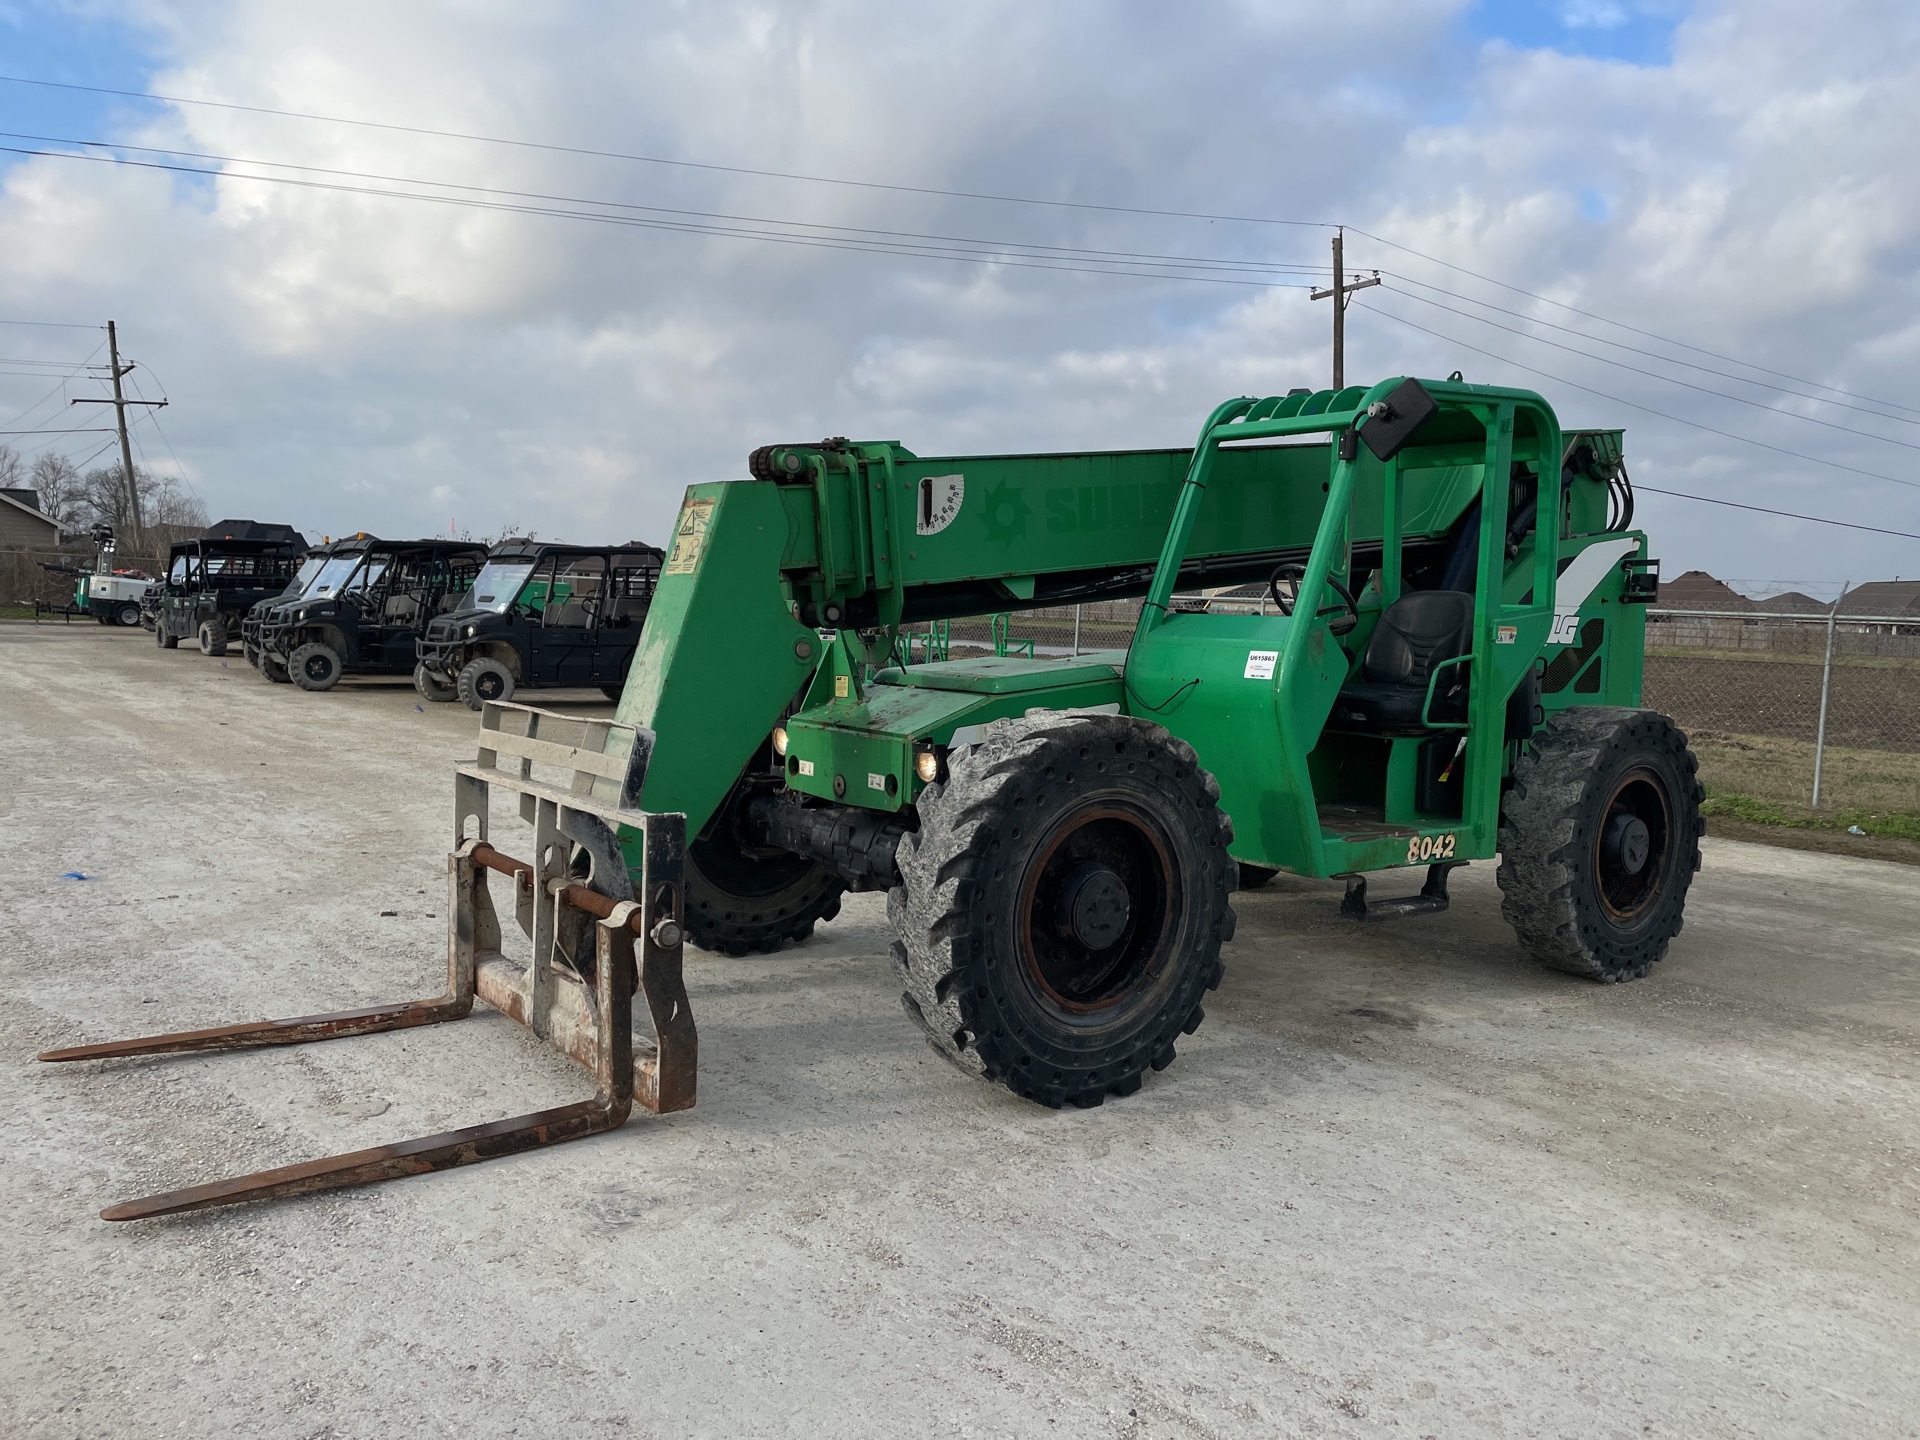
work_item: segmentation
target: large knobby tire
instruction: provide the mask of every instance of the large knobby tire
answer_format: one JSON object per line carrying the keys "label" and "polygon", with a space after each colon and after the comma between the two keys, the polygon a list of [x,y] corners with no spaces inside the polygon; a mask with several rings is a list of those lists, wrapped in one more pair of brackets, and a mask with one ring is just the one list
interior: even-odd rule
{"label": "large knobby tire", "polygon": [[315,641],[298,646],[288,657],[287,667],[291,680],[302,689],[315,692],[330,690],[338,682],[344,667],[340,655],[325,643]]}
{"label": "large knobby tire", "polygon": [[1642,977],[1665,955],[1670,941],[1682,928],[1686,895],[1700,863],[1702,785],[1685,734],[1658,712],[1612,707],[1577,707],[1555,714],[1522,752],[1502,801],[1498,878],[1505,915],[1524,947],[1545,965],[1608,984]]}
{"label": "large knobby tire", "polygon": [[199,647],[204,655],[215,657],[223,656],[227,649],[227,638],[225,624],[219,617],[200,623],[197,638]]}
{"label": "large knobby tire", "polygon": [[261,674],[274,683],[291,683],[291,676],[287,665],[263,653],[258,666]]}
{"label": "large knobby tire", "polygon": [[442,680],[422,664],[417,664],[413,673],[413,679],[416,690],[423,698],[436,703],[450,703],[456,699],[457,687]]}
{"label": "large knobby tire", "polygon": [[504,702],[511,699],[515,688],[514,676],[504,663],[489,657],[481,657],[470,661],[459,673],[456,680],[456,691],[459,699],[471,710],[481,711],[487,701]]}
{"label": "large knobby tire", "polygon": [[1201,1025],[1203,995],[1222,979],[1221,945],[1233,936],[1231,823],[1218,806],[1219,790],[1190,747],[1155,724],[1124,716],[1074,716],[1056,713],[994,723],[979,744],[950,752],[947,779],[924,790],[918,803],[919,829],[902,840],[897,860],[902,882],[888,894],[894,959],[905,984],[903,1004],[936,1052],[968,1071],[1045,1105],[1091,1105],[1138,1090],[1145,1068],[1163,1069],[1174,1060],[1176,1039]]}
{"label": "large knobby tire", "polygon": [[812,858],[784,853],[757,853],[739,839],[724,812],[707,833],[689,843],[684,872],[688,940],[702,949],[737,957],[753,953],[770,953],[810,937],[817,923],[837,917],[846,885],[830,867]]}
{"label": "large knobby tire", "polygon": [[165,649],[176,649],[179,643],[179,639],[171,634],[163,621],[156,621],[155,630],[156,643],[157,647]]}

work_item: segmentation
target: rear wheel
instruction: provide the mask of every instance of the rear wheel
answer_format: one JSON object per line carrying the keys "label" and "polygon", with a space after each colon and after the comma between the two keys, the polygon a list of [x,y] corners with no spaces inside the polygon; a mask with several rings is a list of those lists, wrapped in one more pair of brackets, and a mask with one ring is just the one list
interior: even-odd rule
{"label": "rear wheel", "polygon": [[445,682],[421,664],[414,669],[413,678],[416,690],[427,700],[438,703],[449,703],[456,699],[456,685]]}
{"label": "rear wheel", "polygon": [[1231,824],[1218,805],[1219,789],[1188,746],[1159,727],[1130,717],[1043,715],[992,724],[981,744],[951,753],[948,780],[922,792],[918,829],[900,842],[900,883],[888,895],[895,962],[905,983],[903,1004],[936,1052],[968,1071],[1048,1106],[1092,1105],[1139,1089],[1146,1068],[1163,1069],[1174,1060],[1176,1039],[1203,1023],[1202,997],[1222,979],[1221,947],[1233,934]]}
{"label": "rear wheel", "polygon": [[1544,964],[1608,984],[1646,976],[1682,927],[1687,891],[1700,863],[1702,785],[1685,734],[1667,717],[1652,711],[1607,707],[1576,707],[1554,715],[1518,759],[1502,805],[1498,881],[1503,893],[1503,913],[1526,948]]}
{"label": "rear wheel", "polygon": [[471,661],[461,669],[456,681],[457,697],[472,710],[479,711],[488,701],[499,702],[510,700],[516,685],[511,672],[501,661],[486,656]]}
{"label": "rear wheel", "polygon": [[167,649],[176,649],[179,642],[178,637],[172,636],[163,620],[157,620],[155,626],[156,647]]}
{"label": "rear wheel", "polygon": [[343,670],[343,663],[339,654],[324,642],[310,642],[296,648],[288,658],[287,667],[292,682],[304,690],[318,692],[329,690],[338,682]]}
{"label": "rear wheel", "polygon": [[120,605],[115,612],[115,617],[118,624],[124,627],[137,627],[141,622],[141,616],[139,606],[131,602],[127,602]]}
{"label": "rear wheel", "polygon": [[221,656],[226,653],[227,645],[226,629],[223,621],[217,617],[201,623],[198,629],[198,644],[203,654],[210,656]]}

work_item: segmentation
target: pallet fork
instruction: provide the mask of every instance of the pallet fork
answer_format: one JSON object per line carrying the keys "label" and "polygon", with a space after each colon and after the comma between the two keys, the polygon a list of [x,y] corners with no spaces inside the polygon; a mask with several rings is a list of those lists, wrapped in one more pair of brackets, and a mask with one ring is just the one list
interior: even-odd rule
{"label": "pallet fork", "polygon": [[[569,717],[520,705],[489,703],[484,710],[477,763],[457,767],[454,850],[449,857],[448,986],[442,997],[334,1013],[181,1032],[43,1052],[41,1061],[59,1062],[296,1044],[431,1024],[466,1017],[476,997],[538,1034],[595,1075],[594,1098],[552,1109],[145,1197],[104,1209],[105,1221],[129,1220],[375,1182],[481,1161],[612,1130],[625,1122],[635,1101],[658,1115],[694,1105],[698,1041],[682,977],[685,816],[641,812],[638,801],[652,747],[652,732],[642,727]],[[495,788],[518,793],[521,818],[533,825],[533,862],[506,857],[488,843],[489,800]],[[525,965],[502,954],[501,927],[487,883],[488,872],[512,877],[517,922],[533,944]],[[621,826],[643,836],[643,862],[635,877],[618,843]],[[632,1007],[636,986],[648,1009],[656,1039],[633,1036]],[[535,764],[571,775],[563,784],[534,777]]]}

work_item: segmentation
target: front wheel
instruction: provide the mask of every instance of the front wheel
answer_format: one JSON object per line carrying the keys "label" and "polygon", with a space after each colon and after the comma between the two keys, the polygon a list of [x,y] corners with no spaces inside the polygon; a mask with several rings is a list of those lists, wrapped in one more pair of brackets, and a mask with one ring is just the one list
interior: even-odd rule
{"label": "front wheel", "polygon": [[1665,956],[1672,937],[1681,931],[1690,879],[1699,868],[1703,791],[1685,734],[1666,716],[1651,711],[1609,707],[1575,707],[1554,715],[1517,760],[1501,807],[1499,882],[1504,914],[1526,949],[1545,965],[1606,983],[1642,978]]}
{"label": "front wheel", "polygon": [[342,657],[324,642],[310,642],[296,648],[288,658],[287,667],[292,682],[304,690],[316,692],[330,690],[338,682],[343,670]]}
{"label": "front wheel", "polygon": [[1218,806],[1219,788],[1188,745],[1158,726],[1131,717],[1046,714],[992,724],[981,744],[951,752],[948,779],[922,792],[918,831],[903,838],[896,859],[902,882],[888,894],[894,959],[905,985],[903,1005],[936,1052],[966,1070],[1042,1104],[1089,1106],[1139,1089],[1146,1068],[1163,1069],[1174,1060],[1176,1039],[1203,1023],[1202,998],[1222,979],[1221,945],[1233,936],[1231,823]]}
{"label": "front wheel", "polygon": [[166,649],[176,649],[179,643],[178,637],[172,635],[163,621],[156,621],[155,629],[156,647]]}
{"label": "front wheel", "polygon": [[413,673],[413,678],[416,690],[423,698],[436,703],[449,703],[456,699],[456,686],[441,679],[422,664],[417,664]]}
{"label": "front wheel", "polygon": [[456,680],[457,697],[471,710],[480,711],[486,702],[504,702],[511,699],[515,686],[513,674],[501,661],[488,657],[480,657],[471,661],[461,669]]}
{"label": "front wheel", "polygon": [[216,657],[226,654],[227,642],[225,624],[216,617],[199,625],[197,638],[199,647],[204,655]]}

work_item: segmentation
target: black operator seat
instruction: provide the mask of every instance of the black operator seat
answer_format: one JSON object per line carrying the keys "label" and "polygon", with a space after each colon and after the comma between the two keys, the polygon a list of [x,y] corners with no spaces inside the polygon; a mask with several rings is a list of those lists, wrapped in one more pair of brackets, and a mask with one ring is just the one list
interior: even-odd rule
{"label": "black operator seat", "polygon": [[[1440,662],[1469,653],[1472,641],[1473,595],[1459,590],[1427,590],[1406,593],[1385,610],[1376,626],[1362,663],[1361,678],[1342,687],[1335,702],[1331,722],[1336,728],[1386,735],[1415,735],[1427,732],[1421,720],[1430,678]],[[1432,720],[1458,722],[1466,719],[1467,664],[1448,666],[1435,689],[1430,715]]]}

